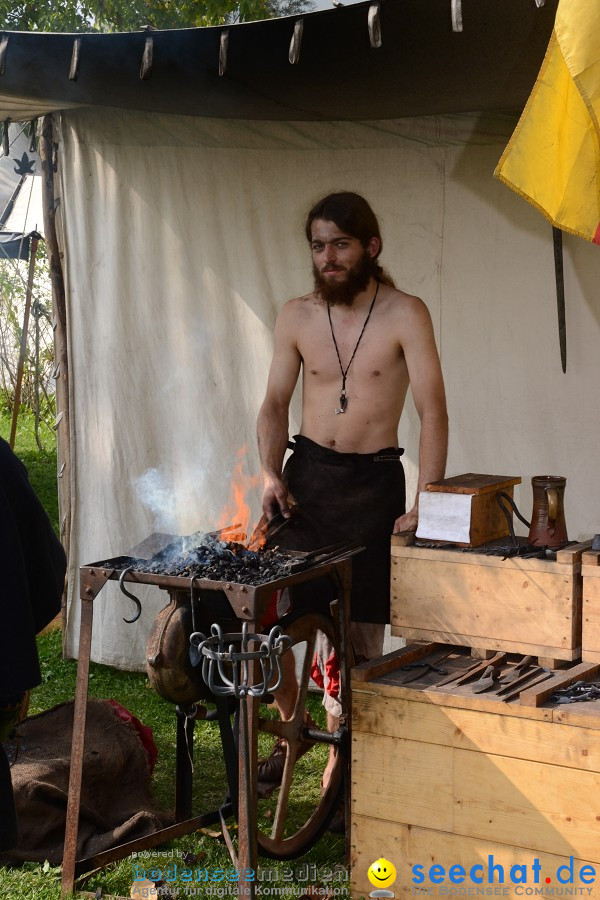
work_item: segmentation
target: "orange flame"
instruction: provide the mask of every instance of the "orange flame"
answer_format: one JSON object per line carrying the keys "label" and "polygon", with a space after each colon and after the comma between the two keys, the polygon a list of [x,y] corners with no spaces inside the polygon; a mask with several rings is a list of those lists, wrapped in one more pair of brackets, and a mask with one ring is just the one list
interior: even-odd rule
{"label": "orange flame", "polygon": [[[259,482],[259,475],[252,476],[244,472],[244,465],[247,452],[247,445],[243,445],[236,453],[237,462],[232,478],[230,498],[228,503],[222,511],[219,518],[217,528],[223,529],[236,524],[236,534],[225,534],[222,539],[229,540],[245,540],[249,530],[251,512],[247,499],[249,491],[256,487]],[[238,533],[243,531],[243,537]]]}

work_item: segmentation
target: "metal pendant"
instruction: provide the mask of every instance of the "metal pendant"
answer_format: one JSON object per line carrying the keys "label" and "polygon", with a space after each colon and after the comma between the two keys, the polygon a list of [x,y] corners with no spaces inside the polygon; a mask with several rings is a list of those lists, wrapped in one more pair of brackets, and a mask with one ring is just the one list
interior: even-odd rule
{"label": "metal pendant", "polygon": [[340,407],[335,409],[334,412],[336,415],[345,413],[347,405],[347,397],[343,391],[340,396]]}

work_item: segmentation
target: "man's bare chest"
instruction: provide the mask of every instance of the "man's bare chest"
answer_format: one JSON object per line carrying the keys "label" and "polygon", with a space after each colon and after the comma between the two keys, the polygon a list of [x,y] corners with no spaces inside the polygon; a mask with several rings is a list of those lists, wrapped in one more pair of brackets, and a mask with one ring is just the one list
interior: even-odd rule
{"label": "man's bare chest", "polygon": [[335,343],[327,319],[323,317],[320,322],[305,328],[299,336],[298,347],[303,362],[305,379],[327,382],[340,377],[342,372],[346,372],[348,380],[352,377],[369,378],[393,378],[401,376],[406,370],[403,351],[399,341],[383,326],[369,322],[361,336],[361,326],[334,329]]}

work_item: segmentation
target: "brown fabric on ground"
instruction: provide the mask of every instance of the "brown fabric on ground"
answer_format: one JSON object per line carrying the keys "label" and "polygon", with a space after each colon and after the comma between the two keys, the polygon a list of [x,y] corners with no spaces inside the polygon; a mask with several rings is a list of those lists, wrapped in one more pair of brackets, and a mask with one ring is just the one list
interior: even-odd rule
{"label": "brown fabric on ground", "polygon": [[[151,798],[148,759],[136,729],[132,725],[122,722],[107,702],[90,699],[87,706],[86,733],[77,854],[77,858],[83,858],[145,835],[173,822],[173,815],[156,809]],[[17,728],[19,752],[11,771],[20,835],[19,847],[0,855],[1,864],[48,860],[54,866],[62,862],[73,722],[73,703],[69,702],[23,721]]]}

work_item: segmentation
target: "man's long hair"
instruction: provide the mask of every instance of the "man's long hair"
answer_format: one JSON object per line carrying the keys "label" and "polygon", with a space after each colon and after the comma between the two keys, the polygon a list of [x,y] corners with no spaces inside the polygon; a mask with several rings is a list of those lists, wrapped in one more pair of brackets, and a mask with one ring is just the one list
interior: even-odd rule
{"label": "man's long hair", "polygon": [[352,192],[338,192],[329,194],[314,205],[308,214],[305,229],[307,240],[312,242],[312,225],[314,221],[320,219],[333,222],[342,232],[358,239],[365,249],[373,236],[379,239],[380,249],[376,257],[372,259],[373,268],[372,276],[379,282],[395,288],[395,283],[387,271],[377,261],[383,245],[379,224],[376,216],[367,201],[361,196]]}

